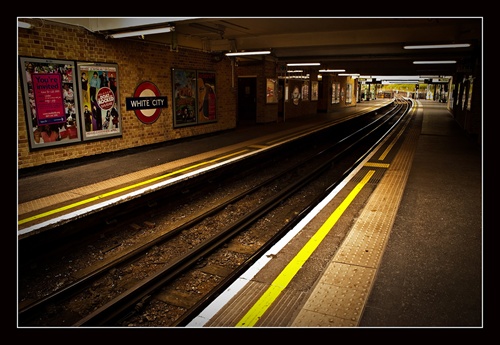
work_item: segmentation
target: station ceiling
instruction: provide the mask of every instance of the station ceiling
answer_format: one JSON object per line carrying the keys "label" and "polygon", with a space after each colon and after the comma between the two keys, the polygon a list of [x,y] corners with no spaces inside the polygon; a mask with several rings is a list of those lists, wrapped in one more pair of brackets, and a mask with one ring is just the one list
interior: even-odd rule
{"label": "station ceiling", "polygon": [[[165,45],[176,51],[179,47],[197,49],[213,54],[214,59],[227,58],[224,54],[231,51],[244,51],[271,50],[271,54],[264,56],[282,66],[288,63],[309,62],[320,62],[318,69],[345,69],[347,73],[358,73],[363,76],[384,76],[388,78],[406,76],[451,76],[459,69],[471,69],[477,61],[482,61],[483,21],[482,17],[385,17],[381,18],[359,17],[210,17],[204,18],[170,17],[61,18],[37,18],[42,24],[45,20],[83,27],[90,31],[108,38],[114,33],[123,31],[170,26],[174,28],[174,32],[124,38],[119,39],[143,40],[152,43]],[[448,44],[451,43],[469,43],[471,47],[455,49],[403,49],[408,45]],[[240,64],[257,63],[263,56],[237,57],[236,62]],[[435,61],[437,60],[454,60],[458,64],[414,64],[414,61]]]}

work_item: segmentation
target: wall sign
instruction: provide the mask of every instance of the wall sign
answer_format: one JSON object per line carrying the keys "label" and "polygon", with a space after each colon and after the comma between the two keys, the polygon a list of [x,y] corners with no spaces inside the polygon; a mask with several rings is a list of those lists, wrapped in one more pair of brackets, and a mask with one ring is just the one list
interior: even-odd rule
{"label": "wall sign", "polygon": [[140,84],[135,90],[133,98],[126,98],[126,110],[133,110],[140,121],[146,124],[154,123],[159,117],[162,108],[168,108],[168,100],[166,96],[160,96],[160,93],[156,85],[148,81]]}

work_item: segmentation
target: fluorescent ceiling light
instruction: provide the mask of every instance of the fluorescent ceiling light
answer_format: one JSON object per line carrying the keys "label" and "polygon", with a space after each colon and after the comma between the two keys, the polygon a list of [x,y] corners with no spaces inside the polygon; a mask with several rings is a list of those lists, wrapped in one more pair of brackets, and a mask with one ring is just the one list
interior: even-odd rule
{"label": "fluorescent ceiling light", "polygon": [[345,72],[345,69],[322,69],[318,71],[321,72],[326,73],[331,72]]}
{"label": "fluorescent ceiling light", "polygon": [[431,49],[450,48],[463,48],[470,47],[470,44],[466,43],[467,44],[446,44],[426,45],[420,45],[408,46],[404,46],[404,49]]}
{"label": "fluorescent ceiling light", "polygon": [[382,83],[383,85],[394,84],[415,84],[420,82],[421,81],[417,79],[415,80],[383,80]]}
{"label": "fluorescent ceiling light", "polygon": [[436,79],[448,80],[452,78],[452,76],[440,75],[421,75],[420,74],[419,79]]}
{"label": "fluorescent ceiling light", "polygon": [[413,64],[453,64],[457,62],[454,60],[443,60],[441,61],[413,61]]}
{"label": "fluorescent ceiling light", "polygon": [[150,35],[152,34],[167,33],[175,30],[175,28],[173,27],[165,27],[161,28],[151,29],[137,31],[118,33],[112,34],[107,37],[114,38],[120,38],[136,36]]}
{"label": "fluorescent ceiling light", "polygon": [[287,66],[316,66],[320,65],[320,63],[287,63]]}
{"label": "fluorescent ceiling light", "polygon": [[347,76],[358,77],[360,76],[359,73],[339,73],[338,76]]}
{"label": "fluorescent ceiling light", "polygon": [[31,29],[32,27],[32,25],[28,23],[20,21],[18,21],[18,28],[20,28]]}
{"label": "fluorescent ceiling light", "polygon": [[370,77],[379,80],[417,80],[421,78],[420,76],[416,75],[412,75],[406,76],[402,75],[394,76],[380,76],[376,75],[378,76],[372,76]]}
{"label": "fluorescent ceiling light", "polygon": [[412,83],[419,82],[420,80],[420,78],[416,78],[418,79],[389,79],[383,80],[384,82],[389,83]]}
{"label": "fluorescent ceiling light", "polygon": [[266,55],[271,53],[271,51],[267,51],[258,51],[240,52],[227,53],[224,55],[229,56],[239,56],[256,55]]}

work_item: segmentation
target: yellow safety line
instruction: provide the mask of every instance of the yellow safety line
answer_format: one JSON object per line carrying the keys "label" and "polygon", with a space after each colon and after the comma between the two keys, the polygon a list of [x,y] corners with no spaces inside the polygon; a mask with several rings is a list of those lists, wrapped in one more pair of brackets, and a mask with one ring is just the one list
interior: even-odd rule
{"label": "yellow safety line", "polygon": [[388,168],[389,168],[390,164],[388,163],[379,163],[371,162],[367,162],[365,165],[365,166],[370,167]]}
{"label": "yellow safety line", "polygon": [[294,258],[289,263],[266,291],[239,322],[236,325],[236,327],[251,327],[255,325],[262,316],[282,292],[323,240],[333,227],[350,204],[368,182],[375,172],[375,170],[370,170],[328,218],[325,222]]}
{"label": "yellow safety line", "polygon": [[[409,122],[407,122],[405,126],[403,126],[399,132],[396,137],[393,141],[386,149],[381,155],[379,158],[379,160],[384,160],[399,138],[407,127]],[[412,111],[413,115],[416,111],[416,108],[418,108],[418,104],[417,107],[413,107]]]}
{"label": "yellow safety line", "polygon": [[27,218],[18,221],[18,226],[28,222],[45,217],[79,206],[86,204],[90,202],[105,198],[119,193],[157,181],[195,168],[221,160],[226,159],[232,156],[240,154],[249,151],[246,149],[241,151],[237,152],[224,156],[211,160],[203,162],[187,167],[144,181],[115,190],[102,194],[68,205],[62,207],[57,209],[52,210]]}

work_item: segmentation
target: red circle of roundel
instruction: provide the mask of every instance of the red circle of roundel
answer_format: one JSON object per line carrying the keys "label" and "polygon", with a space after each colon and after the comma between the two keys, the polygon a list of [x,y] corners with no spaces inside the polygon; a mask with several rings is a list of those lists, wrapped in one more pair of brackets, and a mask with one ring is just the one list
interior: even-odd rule
{"label": "red circle of roundel", "polygon": [[[139,85],[136,89],[134,93],[134,98],[147,97],[156,97],[160,96],[160,92],[154,83],[147,81],[149,82],[144,82]],[[157,108],[153,109],[139,109],[134,111],[139,120],[144,123],[149,124],[153,123],[158,119],[161,112],[161,108]]]}

